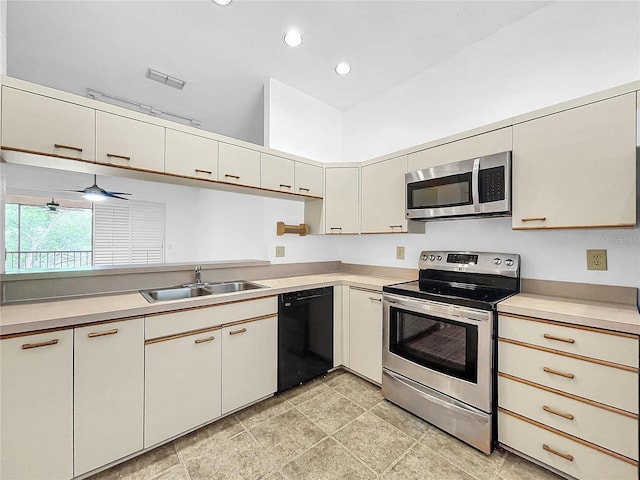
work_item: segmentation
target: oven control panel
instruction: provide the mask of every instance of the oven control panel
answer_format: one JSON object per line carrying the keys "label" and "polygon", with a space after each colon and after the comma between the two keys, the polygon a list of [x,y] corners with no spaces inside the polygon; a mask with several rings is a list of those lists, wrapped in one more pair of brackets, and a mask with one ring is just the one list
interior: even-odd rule
{"label": "oven control panel", "polygon": [[457,271],[473,273],[486,273],[499,275],[514,276],[519,275],[520,257],[518,254],[499,253],[491,252],[462,252],[440,251],[423,251],[420,256],[419,267],[421,270],[432,269],[438,270]]}

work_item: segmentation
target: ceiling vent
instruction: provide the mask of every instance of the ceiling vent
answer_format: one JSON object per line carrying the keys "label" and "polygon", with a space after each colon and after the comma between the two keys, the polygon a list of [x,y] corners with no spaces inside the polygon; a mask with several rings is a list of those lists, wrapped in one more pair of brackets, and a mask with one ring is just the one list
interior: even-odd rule
{"label": "ceiling vent", "polygon": [[146,73],[146,77],[150,79],[171,87],[182,90],[186,83],[185,81],[168,75],[164,73],[148,68]]}

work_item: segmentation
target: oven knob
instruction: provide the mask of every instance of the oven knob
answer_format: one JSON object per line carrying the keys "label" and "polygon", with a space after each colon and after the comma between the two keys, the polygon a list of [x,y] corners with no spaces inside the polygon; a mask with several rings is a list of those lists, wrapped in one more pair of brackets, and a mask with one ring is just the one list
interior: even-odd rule
{"label": "oven knob", "polygon": [[422,255],[421,258],[423,261],[427,261],[428,257],[427,255]]}
{"label": "oven knob", "polygon": [[436,255],[430,255],[429,258],[430,261],[434,261],[436,257],[434,256]]}
{"label": "oven knob", "polygon": [[509,258],[505,260],[505,265],[509,266],[509,267],[513,266],[514,262],[512,259]]}
{"label": "oven knob", "polygon": [[438,261],[441,261],[442,260],[442,256],[438,255],[437,258]]}
{"label": "oven knob", "polygon": [[502,262],[503,261],[499,258],[497,257],[493,259],[493,263],[496,265],[500,265]]}

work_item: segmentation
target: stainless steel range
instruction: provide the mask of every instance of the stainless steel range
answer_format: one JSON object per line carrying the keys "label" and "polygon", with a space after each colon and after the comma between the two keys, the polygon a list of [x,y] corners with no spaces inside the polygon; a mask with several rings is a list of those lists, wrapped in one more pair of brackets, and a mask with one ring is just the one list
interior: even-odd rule
{"label": "stainless steel range", "polygon": [[422,251],[419,262],[419,280],[383,287],[383,369],[382,392],[384,397],[489,455],[495,443],[495,388],[497,303],[519,291],[520,277],[520,256],[515,254],[468,252]]}

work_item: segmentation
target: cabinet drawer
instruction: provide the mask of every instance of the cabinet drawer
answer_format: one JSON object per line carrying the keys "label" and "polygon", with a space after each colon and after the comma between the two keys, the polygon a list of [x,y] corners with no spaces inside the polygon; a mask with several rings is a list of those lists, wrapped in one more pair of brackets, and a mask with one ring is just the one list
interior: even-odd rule
{"label": "cabinet drawer", "polygon": [[[557,469],[581,480],[623,479],[627,480],[638,479],[638,469],[637,462],[630,463],[552,432],[543,429],[503,412],[498,412],[498,420],[499,442]],[[566,455],[571,457],[564,458],[558,454]],[[550,451],[546,450],[543,446],[547,446]]]}
{"label": "cabinet drawer", "polygon": [[598,407],[500,376],[498,380],[498,392],[499,406],[549,426],[608,449],[638,461],[638,418],[633,418]]}
{"label": "cabinet drawer", "polygon": [[505,338],[584,356],[638,368],[639,360],[639,344],[638,337],[633,335],[602,332],[563,325],[548,321],[540,321],[500,314],[499,319],[499,336]]}
{"label": "cabinet drawer", "polygon": [[254,300],[242,301],[194,309],[150,316],[146,317],[145,328],[145,339],[150,339],[217,326],[245,319],[277,313],[277,297],[273,296]]}
{"label": "cabinet drawer", "polygon": [[[500,340],[498,347],[499,371],[517,377],[552,388],[602,403],[633,413],[638,413],[638,372],[624,370],[538,350],[513,344]],[[560,374],[574,376],[569,378]]]}

